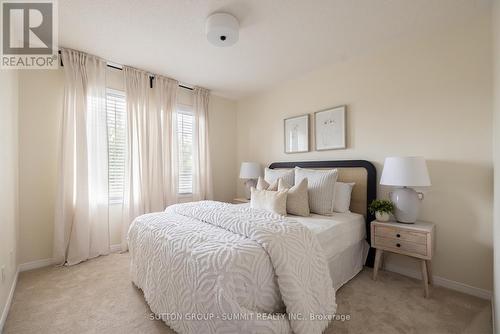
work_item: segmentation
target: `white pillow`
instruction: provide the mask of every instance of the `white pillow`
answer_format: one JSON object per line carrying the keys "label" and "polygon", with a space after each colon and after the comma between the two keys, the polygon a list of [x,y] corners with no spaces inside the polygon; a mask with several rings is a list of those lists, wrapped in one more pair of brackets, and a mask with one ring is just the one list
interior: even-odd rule
{"label": "white pillow", "polygon": [[335,193],[333,205],[333,211],[340,213],[350,212],[349,209],[350,207],[352,190],[355,184],[355,183],[336,182],[335,187]]}
{"label": "white pillow", "polygon": [[252,187],[251,190],[251,196],[250,207],[257,209],[262,209],[276,213],[282,215],[286,215],[286,207],[287,191],[278,191],[258,190]]}
{"label": "white pillow", "polygon": [[299,183],[294,185],[293,187],[289,185],[280,177],[278,185],[278,191],[288,190],[287,195],[286,209],[288,214],[291,214],[301,216],[309,216],[310,214],[308,195],[308,180],[304,179]]}
{"label": "white pillow", "polygon": [[329,215],[333,214],[333,203],[335,192],[335,184],[337,179],[338,173],[337,169],[320,170],[306,169],[295,167],[295,184],[299,183],[306,178],[308,179],[308,186],[309,206],[311,212],[323,215]]}
{"label": "white pillow", "polygon": [[294,175],[294,169],[275,169],[265,168],[265,170],[264,179],[270,184],[272,184],[280,178],[281,178],[288,184],[292,186],[295,184]]}
{"label": "white pillow", "polygon": [[262,190],[277,191],[278,189],[278,183],[279,179],[270,184],[267,182],[261,177],[259,177],[258,180],[256,187],[257,190]]}

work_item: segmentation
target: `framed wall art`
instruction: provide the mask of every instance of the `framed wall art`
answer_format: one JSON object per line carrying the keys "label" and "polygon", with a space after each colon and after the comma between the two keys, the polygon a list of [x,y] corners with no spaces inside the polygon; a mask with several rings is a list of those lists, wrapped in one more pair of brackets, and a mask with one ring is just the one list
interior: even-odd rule
{"label": "framed wall art", "polygon": [[284,120],[284,135],[285,153],[292,153],[309,152],[309,115],[302,115],[299,116],[288,118]]}
{"label": "framed wall art", "polygon": [[316,112],[314,115],[315,123],[315,147],[317,151],[325,150],[344,149],[346,148],[346,124],[345,120],[346,116],[346,105],[340,106]]}

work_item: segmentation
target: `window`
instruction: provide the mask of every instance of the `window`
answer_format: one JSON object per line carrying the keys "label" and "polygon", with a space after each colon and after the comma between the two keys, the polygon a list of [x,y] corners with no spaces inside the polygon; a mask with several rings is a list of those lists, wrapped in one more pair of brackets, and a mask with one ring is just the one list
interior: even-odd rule
{"label": "window", "polygon": [[106,90],[106,108],[107,116],[108,138],[108,171],[109,193],[109,199],[111,203],[122,203],[123,199],[125,164],[126,142],[126,101],[124,92],[110,89]]}
{"label": "window", "polygon": [[[125,169],[126,147],[126,100],[124,92],[111,89],[107,89],[106,96],[106,104],[108,135],[108,161],[109,195],[110,203],[122,203],[123,199]],[[193,188],[193,145],[194,115],[190,107],[180,105],[177,109],[177,128],[178,150],[178,193],[182,195],[187,195],[192,194]]]}
{"label": "window", "polygon": [[191,110],[180,105],[177,110],[177,125],[178,147],[178,159],[179,163],[178,170],[179,174],[178,179],[178,194],[191,194],[193,189],[193,142],[194,120],[194,115]]}

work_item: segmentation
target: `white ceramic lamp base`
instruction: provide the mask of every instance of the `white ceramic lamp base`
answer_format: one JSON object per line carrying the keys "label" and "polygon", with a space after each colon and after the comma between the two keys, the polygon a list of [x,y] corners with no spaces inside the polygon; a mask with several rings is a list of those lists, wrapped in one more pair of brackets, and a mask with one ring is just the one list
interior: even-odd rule
{"label": "white ceramic lamp base", "polygon": [[395,205],[395,210],[394,214],[397,221],[403,223],[408,223],[410,224],[415,223],[418,217],[418,213],[420,204],[420,200],[419,193],[413,189],[404,187],[395,190],[390,194],[391,200]]}
{"label": "white ceramic lamp base", "polygon": [[252,187],[256,187],[257,183],[257,180],[255,179],[246,179],[245,182],[245,195],[247,199],[250,199],[251,197],[251,189]]}

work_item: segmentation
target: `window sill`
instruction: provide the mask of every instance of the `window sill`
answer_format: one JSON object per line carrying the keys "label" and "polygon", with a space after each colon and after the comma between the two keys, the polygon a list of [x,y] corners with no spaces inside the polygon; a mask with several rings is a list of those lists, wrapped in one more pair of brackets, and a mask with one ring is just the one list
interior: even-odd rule
{"label": "window sill", "polygon": [[[179,199],[187,200],[192,199],[193,195],[192,193],[179,193],[177,195]],[[122,206],[123,204],[123,200],[118,200],[114,199],[116,200],[109,200],[109,206]]]}

